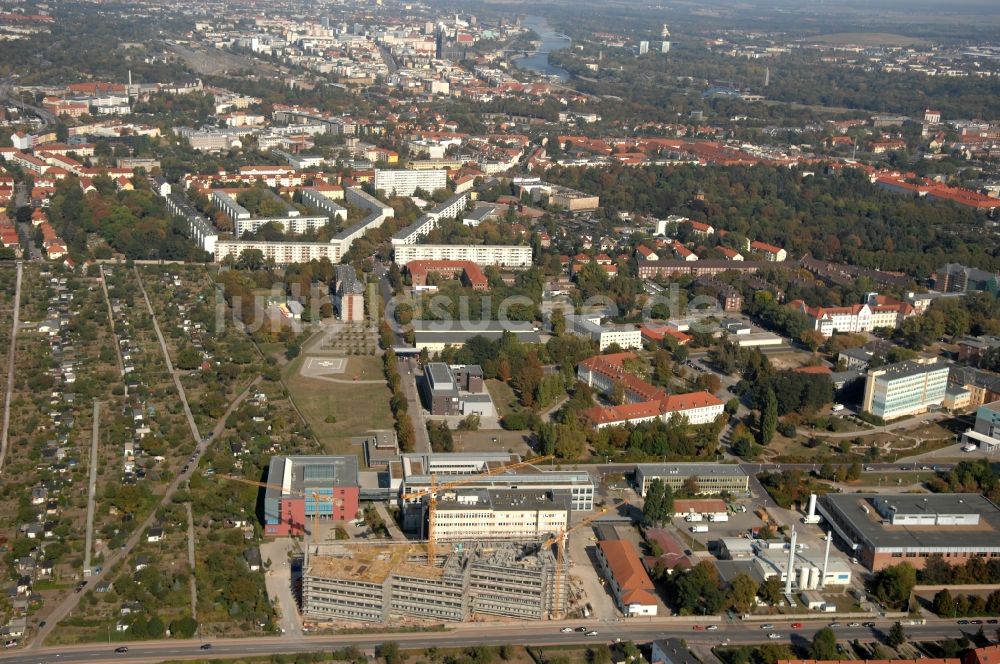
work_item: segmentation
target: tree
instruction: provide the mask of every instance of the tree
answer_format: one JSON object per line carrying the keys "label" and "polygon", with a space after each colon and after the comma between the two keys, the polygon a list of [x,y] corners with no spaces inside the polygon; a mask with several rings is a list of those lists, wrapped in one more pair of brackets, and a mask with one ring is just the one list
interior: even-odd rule
{"label": "tree", "polygon": [[898,621],[893,624],[888,633],[886,643],[894,649],[906,642],[906,635],[903,627],[901,623]]}
{"label": "tree", "polygon": [[834,660],[839,658],[835,632],[829,627],[824,627],[817,632],[814,636],[809,650],[810,658],[818,660]]}
{"label": "tree", "polygon": [[180,350],[177,357],[177,367],[183,370],[192,370],[197,368],[201,365],[202,358],[199,352],[194,348],[190,346],[187,346]]}
{"label": "tree", "polygon": [[647,490],[643,505],[643,512],[644,522],[650,526],[658,526],[667,522],[672,517],[672,507],[673,499],[671,491],[669,501],[671,505],[667,506],[666,494],[671,490],[661,479],[654,479],[650,484]]}
{"label": "tree", "polygon": [[906,562],[884,568],[877,573],[871,583],[872,592],[879,600],[893,608],[904,608],[908,601],[913,588],[916,584],[916,570]]}
{"label": "tree", "polygon": [[776,574],[767,578],[759,587],[758,594],[761,600],[770,605],[776,605],[781,601],[783,593],[783,587],[780,579]]}
{"label": "tree", "polygon": [[388,641],[381,644],[379,651],[380,656],[385,660],[386,664],[399,664],[405,660],[399,649],[398,643],[392,641]]}
{"label": "tree", "polygon": [[749,613],[755,604],[755,599],[759,590],[759,584],[746,574],[741,573],[732,579],[730,583],[729,603],[738,613],[743,614]]}
{"label": "tree", "polygon": [[771,441],[777,428],[778,416],[778,402],[774,389],[769,387],[766,395],[763,409],[761,415],[760,442],[765,445]]}
{"label": "tree", "polygon": [[951,593],[946,587],[934,595],[932,606],[934,613],[940,617],[950,618],[956,615],[955,605]]}

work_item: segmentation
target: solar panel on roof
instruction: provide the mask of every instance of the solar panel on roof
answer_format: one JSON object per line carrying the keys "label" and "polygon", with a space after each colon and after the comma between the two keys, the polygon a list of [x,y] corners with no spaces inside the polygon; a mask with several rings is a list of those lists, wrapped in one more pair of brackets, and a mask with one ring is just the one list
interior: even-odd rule
{"label": "solar panel on roof", "polygon": [[308,482],[312,481],[333,480],[336,478],[336,468],[335,464],[306,464],[303,468],[303,479]]}

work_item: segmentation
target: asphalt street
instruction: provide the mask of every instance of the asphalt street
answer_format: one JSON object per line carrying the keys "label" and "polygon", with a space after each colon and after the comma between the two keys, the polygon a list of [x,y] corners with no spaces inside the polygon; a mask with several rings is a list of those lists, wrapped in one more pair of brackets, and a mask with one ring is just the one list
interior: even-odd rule
{"label": "asphalt street", "polygon": [[[810,621],[799,630],[792,630],[788,621],[775,621],[775,629],[762,629],[759,624],[720,624],[716,631],[698,631],[689,622],[679,623],[661,619],[653,620],[635,619],[619,623],[586,623],[587,627],[597,631],[598,635],[590,637],[578,632],[562,633],[559,625],[575,627],[585,624],[577,621],[484,626],[469,624],[448,631],[391,634],[311,636],[299,639],[272,637],[215,640],[209,650],[201,650],[202,641],[167,641],[101,644],[78,646],[48,647],[0,654],[0,663],[37,664],[41,662],[155,662],[172,659],[239,657],[326,651],[344,647],[373,648],[387,641],[394,641],[404,648],[457,647],[511,643],[540,646],[604,643],[617,639],[645,642],[659,638],[680,637],[692,644],[744,643],[789,642],[802,645],[810,641],[816,631],[826,625],[827,621]],[[925,625],[904,627],[910,641],[931,640],[972,635],[979,627],[958,625],[953,621],[933,621]],[[835,630],[841,643],[854,640],[870,641],[884,638],[894,621],[881,620],[873,627],[839,627]],[[116,653],[115,648],[128,647],[128,653]]]}

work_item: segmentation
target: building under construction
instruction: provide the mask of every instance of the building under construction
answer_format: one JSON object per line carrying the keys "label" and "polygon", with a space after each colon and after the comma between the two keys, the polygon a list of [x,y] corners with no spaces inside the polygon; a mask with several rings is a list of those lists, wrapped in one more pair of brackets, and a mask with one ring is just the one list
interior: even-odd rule
{"label": "building under construction", "polygon": [[492,544],[451,545],[440,547],[434,565],[427,564],[427,549],[418,543],[382,546],[370,544],[330,544],[317,547],[304,573],[302,606],[304,616],[316,620],[379,622],[405,618],[457,622],[488,616],[498,616],[526,620],[543,620],[551,613],[564,614],[566,598],[565,567],[560,582],[556,581],[557,560],[551,548],[532,544],[501,542]]}

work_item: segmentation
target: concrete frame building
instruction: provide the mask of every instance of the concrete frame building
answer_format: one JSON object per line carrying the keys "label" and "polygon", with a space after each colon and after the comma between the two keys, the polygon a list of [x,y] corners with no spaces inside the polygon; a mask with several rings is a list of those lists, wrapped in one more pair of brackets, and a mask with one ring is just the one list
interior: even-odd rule
{"label": "concrete frame building", "polygon": [[169,193],[164,198],[168,212],[183,219],[185,223],[188,236],[206,252],[214,254],[218,237],[218,233],[210,220],[199,213],[187,200],[181,193]]}
{"label": "concrete frame building", "polygon": [[681,489],[688,478],[695,478],[699,488],[699,494],[716,494],[724,492],[735,494],[747,494],[749,490],[749,475],[735,464],[681,463],[656,463],[652,464],[636,464],[635,481],[638,492],[644,497],[653,480],[660,479],[675,492]]}
{"label": "concrete frame building", "polygon": [[375,547],[365,544],[324,545],[319,547],[303,577],[303,614],[311,619],[332,621],[385,622],[404,618],[459,622],[485,616],[496,616],[526,620],[543,620],[551,613],[564,611],[568,583],[562,583],[556,597],[555,578],[559,567],[551,550],[539,550],[538,545],[496,542],[486,546],[476,543],[460,546],[441,546],[436,565],[427,565],[425,548],[418,545]]}
{"label": "concrete frame building", "polygon": [[268,476],[268,484],[281,486],[280,490],[275,486],[270,486],[265,490],[264,500],[265,534],[269,536],[302,535],[306,529],[306,520],[313,517],[342,521],[354,519],[358,513],[360,493],[357,456],[331,456],[317,455],[313,456],[273,456],[270,461]]}
{"label": "concrete frame building", "polygon": [[476,335],[491,340],[500,339],[505,332],[510,332],[523,343],[541,343],[538,333],[529,322],[475,321],[458,321],[413,321],[414,345],[416,349],[426,348],[430,354],[439,352],[448,346],[461,346]]}
{"label": "concrete frame building", "polygon": [[885,420],[890,420],[925,412],[932,406],[939,406],[943,404],[949,376],[949,365],[942,360],[936,358],[905,361],[868,371],[862,405],[863,410]]}
{"label": "concrete frame building", "polygon": [[482,417],[491,417],[495,415],[492,402],[485,388],[482,368],[477,365],[461,366],[463,365],[450,366],[444,363],[432,362],[425,367],[424,380],[421,386],[424,399],[429,411],[433,415],[465,415],[476,414]]}
{"label": "concrete frame building", "polygon": [[876,571],[906,561],[919,570],[930,555],[939,555],[950,565],[964,564],[969,558],[1000,558],[1000,508],[980,494],[829,494],[819,498],[818,511],[851,553],[868,569]]}
{"label": "concrete frame building", "polygon": [[[347,220],[347,210],[336,202],[329,196],[317,189],[308,188],[301,191],[302,203],[308,207],[321,211],[332,219]],[[343,195],[343,192],[338,190],[336,193]]]}
{"label": "concrete frame building", "polygon": [[394,247],[401,245],[411,245],[419,243],[428,233],[438,227],[438,223],[443,219],[449,219],[456,218],[466,210],[469,199],[469,192],[462,192],[452,196],[444,202],[427,212],[411,225],[398,231],[392,238],[391,243]]}
{"label": "concrete frame building", "polygon": [[986,452],[994,452],[1000,449],[1000,401],[982,405],[977,410],[973,429],[963,434],[963,442],[977,445]]}

